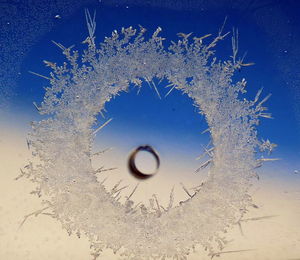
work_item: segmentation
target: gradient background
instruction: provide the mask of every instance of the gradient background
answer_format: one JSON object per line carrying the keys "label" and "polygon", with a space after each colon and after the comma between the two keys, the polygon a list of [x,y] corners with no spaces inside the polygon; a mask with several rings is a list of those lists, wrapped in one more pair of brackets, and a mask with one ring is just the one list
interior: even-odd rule
{"label": "gradient background", "polygon": [[[0,1],[0,14],[1,24],[0,43],[1,47],[0,92],[0,259],[89,259],[89,247],[86,238],[68,237],[58,222],[44,216],[30,218],[19,231],[18,226],[25,215],[41,208],[40,201],[29,194],[33,186],[25,180],[13,181],[30,157],[26,144],[26,134],[30,131],[29,122],[41,119],[31,102],[41,103],[44,93],[43,87],[48,85],[47,81],[28,73],[32,71],[45,75],[50,73],[41,61],[48,60],[60,63],[64,61],[60,50],[52,44],[51,39],[68,46],[75,44],[76,49],[82,49],[82,42],[87,35],[84,13],[84,8],[97,11],[96,41],[100,42],[115,29],[131,26],[137,28],[139,23],[147,29],[149,37],[158,26],[163,27],[162,36],[167,38],[166,45],[172,40],[176,40],[178,32],[193,32],[193,36],[201,36],[209,33],[216,34],[227,15],[226,31],[231,31],[233,27],[239,29],[239,43],[240,57],[247,51],[246,62],[255,62],[255,66],[245,68],[236,74],[235,79],[246,78],[248,84],[246,98],[253,99],[259,88],[264,87],[262,97],[272,93],[267,105],[274,119],[263,119],[258,129],[260,138],[269,139],[279,145],[271,156],[282,160],[266,164],[260,169],[261,179],[253,187],[254,200],[260,209],[249,210],[249,218],[276,215],[272,218],[243,223],[244,236],[240,234],[238,227],[234,227],[229,236],[235,239],[223,251],[249,249],[255,249],[248,252],[223,254],[221,259],[300,259],[300,173],[295,175],[294,170],[300,170],[300,33],[299,4],[295,1],[143,1],[25,1]],[[198,174],[193,173],[200,163],[194,159],[203,152],[203,148],[209,141],[209,135],[200,133],[208,127],[204,119],[193,106],[189,98],[175,90],[166,98],[159,99],[153,90],[145,83],[139,95],[133,90],[114,99],[106,105],[106,119],[99,118],[99,125],[109,118],[114,118],[96,137],[94,146],[95,152],[113,146],[111,151],[93,161],[95,166],[118,167],[111,175],[107,183],[108,187],[120,179],[132,186],[138,182],[127,173],[126,163],[129,152],[138,145],[150,144],[159,152],[162,164],[159,173],[153,178],[141,184],[135,196],[136,201],[149,199],[153,193],[158,194],[162,202],[166,202],[171,188],[175,185],[176,201],[187,198],[178,183],[183,182],[189,188],[195,186],[205,178],[205,171]],[[231,53],[231,41],[229,37],[217,46],[217,57],[227,59]],[[108,250],[101,259],[119,259]],[[163,81],[158,88],[163,97],[168,90],[163,87],[168,83]],[[206,258],[201,249],[192,259]],[[109,174],[98,177],[104,179]],[[57,13],[61,18],[55,20]]]}

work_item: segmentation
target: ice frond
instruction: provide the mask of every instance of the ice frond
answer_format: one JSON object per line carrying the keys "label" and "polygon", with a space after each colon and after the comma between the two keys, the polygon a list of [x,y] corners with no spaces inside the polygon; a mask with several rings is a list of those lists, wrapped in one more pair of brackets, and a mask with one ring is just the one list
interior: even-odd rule
{"label": "ice frond", "polygon": [[85,13],[86,21],[88,29],[89,36],[88,37],[89,40],[86,40],[89,44],[94,45],[95,45],[94,39],[95,40],[96,22],[96,11],[94,11],[94,13],[93,18],[92,18],[88,9],[85,9]]}
{"label": "ice frond", "polygon": [[[38,187],[33,193],[49,198],[50,204],[49,209],[62,224],[69,234],[87,234],[97,257],[103,248],[109,247],[116,252],[122,249],[124,259],[145,259],[162,258],[166,256],[184,260],[196,243],[208,248],[210,254],[215,256],[220,255],[224,244],[220,233],[231,225],[235,225],[249,206],[253,205],[248,192],[253,177],[259,178],[254,169],[260,167],[264,162],[276,159],[261,157],[258,161],[254,155],[258,152],[271,151],[277,146],[269,141],[258,141],[256,127],[260,121],[260,117],[272,117],[263,106],[270,96],[268,95],[260,101],[262,90],[258,91],[253,101],[241,97],[245,90],[247,82],[244,78],[237,82],[232,79],[235,71],[241,67],[250,65],[238,58],[238,31],[233,29],[232,45],[233,55],[226,60],[221,60],[216,56],[214,48],[218,42],[224,39],[228,33],[224,33],[226,18],[216,37],[206,44],[212,34],[207,34],[201,37],[190,33],[179,33],[178,40],[171,42],[170,46],[165,46],[160,26],[152,35],[147,36],[146,29],[141,26],[137,29],[130,27],[114,31],[99,45],[95,45],[96,13],[92,16],[86,8],[85,14],[88,31],[87,44],[83,52],[71,50],[56,41],[52,42],[63,51],[66,61],[60,65],[50,61],[43,61],[51,70],[50,77],[34,74],[50,80],[43,101],[40,105],[34,104],[39,113],[48,115],[46,119],[32,123],[32,130],[28,139],[29,147],[39,164],[29,163],[17,178],[24,176],[36,183]],[[133,201],[138,185],[128,192],[124,203],[120,202],[121,192],[127,191],[126,185],[121,186],[121,181],[109,191],[104,189],[105,178],[100,181],[96,177],[104,171],[113,171],[114,167],[93,169],[91,158],[102,153],[93,154],[91,149],[96,133],[111,121],[111,118],[99,127],[95,120],[104,109],[105,104],[124,91],[128,91],[132,83],[140,89],[144,80],[160,98],[159,86],[154,83],[156,79],[169,81],[169,95],[175,88],[188,95],[193,101],[200,114],[204,114],[209,128],[203,132],[211,133],[212,142],[210,146],[204,147],[204,162],[200,162],[199,170],[210,168],[207,181],[198,184],[192,194],[182,183],[182,188],[189,199],[174,207],[174,188],[171,192],[168,205],[164,206],[155,195],[150,198],[150,207]]]}

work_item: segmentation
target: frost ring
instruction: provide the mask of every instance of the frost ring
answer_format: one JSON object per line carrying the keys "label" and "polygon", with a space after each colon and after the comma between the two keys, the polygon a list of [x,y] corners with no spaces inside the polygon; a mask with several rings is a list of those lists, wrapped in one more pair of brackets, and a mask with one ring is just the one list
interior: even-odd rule
{"label": "frost ring", "polygon": [[[46,65],[52,68],[50,80],[51,87],[46,88],[45,98],[38,110],[43,114],[49,115],[49,118],[32,124],[33,129],[29,138],[35,156],[40,162],[28,165],[29,176],[38,184],[36,193],[45,196],[44,202],[54,218],[58,219],[69,233],[84,234],[90,239],[95,257],[99,255],[102,249],[108,247],[118,252],[127,259],[164,259],[165,256],[184,260],[197,243],[203,245],[211,253],[217,248],[222,249],[226,241],[222,237],[223,232],[240,218],[246,207],[252,202],[248,192],[257,162],[253,154],[259,143],[256,136],[255,125],[259,123],[258,116],[264,116],[261,104],[255,105],[258,97],[254,101],[240,100],[237,95],[245,92],[245,80],[233,83],[232,74],[243,65],[243,61],[236,59],[237,46],[233,40],[234,54],[230,60],[223,62],[216,59],[212,50],[218,41],[225,37],[221,30],[215,39],[209,44],[205,45],[202,41],[204,37],[188,39],[189,35],[181,34],[179,42],[174,42],[166,49],[163,45],[163,39],[158,35],[161,30],[159,27],[148,40],[144,40],[145,29],[141,27],[139,31],[132,28],[122,29],[121,33],[115,31],[97,49],[94,36],[95,22],[87,12],[89,37],[84,41],[88,46],[78,61],[79,53],[54,42],[63,52],[68,60],[61,67],[52,62],[45,61]],[[93,126],[97,115],[111,98],[126,90],[133,84],[139,88],[143,79],[151,84],[153,78],[167,79],[170,83],[171,88],[176,88],[187,94],[199,108],[199,112],[205,115],[214,145],[214,155],[208,179],[192,198],[179,206],[160,209],[154,212],[146,208],[139,211],[129,197],[125,204],[118,203],[113,192],[107,192],[102,184],[98,182],[91,164],[91,149],[94,136]]]}

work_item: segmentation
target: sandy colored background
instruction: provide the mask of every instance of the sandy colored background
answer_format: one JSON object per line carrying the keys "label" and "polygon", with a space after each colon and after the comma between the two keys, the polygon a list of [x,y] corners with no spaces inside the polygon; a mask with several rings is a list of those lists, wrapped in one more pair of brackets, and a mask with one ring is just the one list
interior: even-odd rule
{"label": "sandy colored background", "polygon": [[[92,259],[89,253],[89,243],[85,237],[78,238],[74,235],[70,236],[62,230],[59,222],[45,215],[29,218],[19,230],[19,226],[24,216],[42,208],[39,199],[29,194],[33,189],[33,185],[24,178],[15,182],[14,178],[19,174],[19,169],[24,166],[30,157],[30,153],[27,148],[25,139],[27,129],[22,129],[16,125],[2,122],[0,130],[0,236],[0,259],[11,260],[33,260],[37,259],[74,260]],[[285,173],[279,168],[277,172],[261,172],[261,180],[254,185],[253,190],[254,201],[259,208],[250,210],[246,218],[254,218],[268,216],[274,217],[257,220],[251,220],[242,223],[243,236],[237,224],[229,233],[228,237],[231,241],[218,259],[260,260],[267,259],[273,260],[300,259],[300,176],[295,174],[287,181],[283,181]],[[99,259],[120,259],[108,249]],[[190,256],[189,259],[209,259],[202,250]],[[236,252],[227,252],[233,250],[248,250],[252,251]]]}

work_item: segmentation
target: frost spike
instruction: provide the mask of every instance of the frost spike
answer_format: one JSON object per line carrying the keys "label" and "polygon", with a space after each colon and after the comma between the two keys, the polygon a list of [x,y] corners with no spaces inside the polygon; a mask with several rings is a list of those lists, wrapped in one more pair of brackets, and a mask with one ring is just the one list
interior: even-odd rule
{"label": "frost spike", "polygon": [[216,45],[219,40],[223,40],[230,32],[224,33],[226,34],[222,35],[225,24],[227,20],[227,16],[226,16],[223,23],[222,27],[219,30],[217,38],[216,36],[215,39],[205,48],[208,50],[214,47],[215,45],[216,47]]}
{"label": "frost spike", "polygon": [[200,133],[203,134],[210,131],[210,128],[209,128],[205,129],[205,130]]}
{"label": "frost spike", "polygon": [[238,224],[241,235],[244,236],[244,234],[241,223],[240,222],[239,220],[238,223],[236,224]]}
{"label": "frost spike", "polygon": [[[94,13],[93,20],[91,17],[90,13],[88,9],[85,9],[85,14],[87,26],[88,27],[89,37],[88,36],[91,45],[94,46],[95,46],[94,39],[95,38],[94,36],[96,28],[96,24],[95,20],[96,14],[96,10]],[[85,40],[88,42],[88,39]]]}
{"label": "frost spike", "polygon": [[168,206],[166,210],[167,211],[172,208],[174,200],[174,187],[173,185],[171,192],[170,193],[169,202]]}
{"label": "frost spike", "polygon": [[104,167],[103,166],[99,168],[94,172],[95,174],[98,173],[108,171],[114,170],[119,168],[115,167],[111,168],[103,169]]}
{"label": "frost spike", "polygon": [[154,193],[153,196],[155,199],[156,204],[157,206],[157,210],[160,216],[161,214],[160,205],[158,201],[157,197]]}
{"label": "frost spike", "polygon": [[127,200],[129,200],[135,192],[139,185],[139,182],[135,187],[131,193],[127,198]]}
{"label": "frost spike", "polygon": [[273,218],[279,216],[277,215],[267,215],[269,216],[257,217],[245,219],[241,219],[240,222],[254,221],[259,220]]}
{"label": "frost spike", "polygon": [[99,168],[95,171],[94,170],[94,174],[99,173],[97,172],[101,172],[101,170],[105,167],[103,166],[102,166]]}
{"label": "frost spike", "polygon": [[156,86],[156,85],[152,79],[152,83],[155,90],[159,98],[160,100],[161,98],[161,96]]}
{"label": "frost spike", "polygon": [[105,117],[102,111],[100,110],[99,112],[102,117],[102,118],[106,118]]}
{"label": "frost spike", "polygon": [[121,180],[116,184],[115,184],[111,191],[113,193],[115,193],[115,191],[119,186],[121,184],[122,180]]}
{"label": "frost spike", "polygon": [[269,94],[261,101],[260,100],[260,104],[259,102],[257,106],[259,107],[264,103],[270,98],[272,94],[271,93]]}
{"label": "frost spike", "polygon": [[153,32],[152,38],[156,38],[159,33],[160,31],[161,33],[162,29],[161,27],[158,27],[154,33]]}
{"label": "frost spike", "polygon": [[213,257],[218,257],[222,254],[231,253],[236,253],[243,252],[252,251],[255,249],[242,249],[244,250],[239,250],[223,251],[215,253],[212,253],[211,255],[211,259],[215,258]]}
{"label": "frost spike", "polygon": [[179,32],[181,33],[177,33],[177,36],[181,37],[185,40],[187,40],[192,34],[192,32],[187,34],[185,33]]}
{"label": "frost spike", "polygon": [[142,202],[138,202],[140,203],[137,203],[135,207],[132,209],[134,214],[135,211],[133,210],[136,210],[138,206],[142,204]]}
{"label": "frost spike", "polygon": [[268,118],[269,119],[273,119],[272,115],[269,113],[259,113],[261,114],[257,114],[261,117]]}
{"label": "frost spike", "polygon": [[53,44],[54,44],[62,50],[63,50],[65,54],[66,50],[67,52],[71,52],[69,51],[76,45],[71,45],[71,46],[67,48],[60,43],[58,43],[53,40],[51,40]]}
{"label": "frost spike", "polygon": [[26,142],[28,150],[30,150],[30,142],[26,137]]}
{"label": "frost spike", "polygon": [[103,124],[96,129],[93,133],[94,135],[100,130],[104,127],[109,123],[111,122],[113,118],[112,118],[108,120]]}
{"label": "frost spike", "polygon": [[212,152],[214,149],[214,147],[213,147],[209,149],[208,149],[202,145],[201,145],[205,151],[205,155],[206,154],[210,157],[212,158],[213,157],[213,153]]}
{"label": "frost spike", "polygon": [[165,96],[165,98],[172,92],[175,87],[175,84],[167,93]]}
{"label": "frost spike", "polygon": [[251,63],[240,63],[240,66],[246,67],[255,65],[255,63],[253,62],[249,62]]}
{"label": "frost spike", "polygon": [[208,156],[212,158],[213,157],[213,153],[214,147],[211,148],[207,150],[206,148],[202,146],[205,151],[205,152],[201,154],[201,155],[196,158],[196,160],[200,160],[202,158],[207,154]]}
{"label": "frost spike", "polygon": [[202,187],[204,183],[202,182],[201,184],[196,186],[190,189],[195,190],[197,191],[195,192],[198,192],[200,187]]}
{"label": "frost spike", "polygon": [[65,48],[62,44],[56,42],[53,40],[51,40],[53,44],[54,44],[62,50],[65,51],[66,50],[66,46]]}
{"label": "frost spike", "polygon": [[236,31],[233,27],[232,35],[233,33],[232,38],[232,46],[233,56],[232,54],[233,63],[236,64],[236,58],[238,51],[238,32],[237,28]]}
{"label": "frost spike", "polygon": [[18,230],[19,229],[20,229],[28,218],[29,217],[33,216],[34,215],[36,217],[40,214],[45,210],[51,207],[49,206],[44,208],[31,213],[25,216],[23,220],[19,226]]}
{"label": "frost spike", "polygon": [[183,189],[191,199],[193,197],[189,192],[185,186],[184,187],[183,183],[180,183]]}
{"label": "frost spike", "polygon": [[158,85],[160,85],[160,84],[163,80],[164,78],[163,77],[159,80]]}
{"label": "frost spike", "polygon": [[150,84],[150,80],[146,78],[145,79],[145,80],[148,84],[151,89],[153,85],[153,88],[154,86],[155,91],[157,94],[160,100],[161,98],[160,93],[158,91],[158,89],[157,89],[155,84],[154,84],[153,80],[151,81],[152,85]]}
{"label": "frost spike", "polygon": [[21,178],[27,174],[21,169],[20,170],[21,174],[20,174],[14,179],[17,180]]}
{"label": "frost spike", "polygon": [[107,176],[100,184],[103,185],[108,178]]}
{"label": "frost spike", "polygon": [[166,84],[165,88],[175,85],[172,83],[171,83],[167,85]]}
{"label": "frost spike", "polygon": [[200,43],[201,44],[202,44],[202,40],[206,38],[211,36],[213,34],[207,34],[201,37],[194,37],[193,40],[195,41],[199,41]]}
{"label": "frost spike", "polygon": [[50,80],[52,79],[48,77],[40,74],[32,71],[27,71],[30,73],[34,75],[38,76],[42,78],[44,78],[48,80]]}
{"label": "frost spike", "polygon": [[261,158],[256,161],[262,162],[269,161],[276,161],[281,159],[279,158]]}
{"label": "frost spike", "polygon": [[38,112],[40,112],[40,108],[37,106],[36,102],[33,102],[34,107],[36,108]]}
{"label": "frost spike", "polygon": [[194,172],[198,172],[203,169],[207,167],[212,161],[212,159],[210,159],[208,160],[201,164],[201,166]]}
{"label": "frost spike", "polygon": [[128,185],[127,185],[125,186],[124,186],[114,192],[119,192],[128,187]]}
{"label": "frost spike", "polygon": [[227,21],[227,17],[228,19],[227,15],[224,19],[224,21],[221,28],[220,27],[218,35],[221,35],[224,29],[225,25]]}
{"label": "frost spike", "polygon": [[109,148],[107,148],[101,151],[97,152],[93,154],[92,155],[92,156],[96,156],[104,153],[108,151],[114,149],[111,147]]}
{"label": "frost spike", "polygon": [[56,68],[56,64],[52,62],[45,60],[42,61],[46,64],[46,66],[53,68],[52,69]]}
{"label": "frost spike", "polygon": [[263,88],[259,89],[257,93],[253,102],[256,103],[258,100],[262,92]]}

